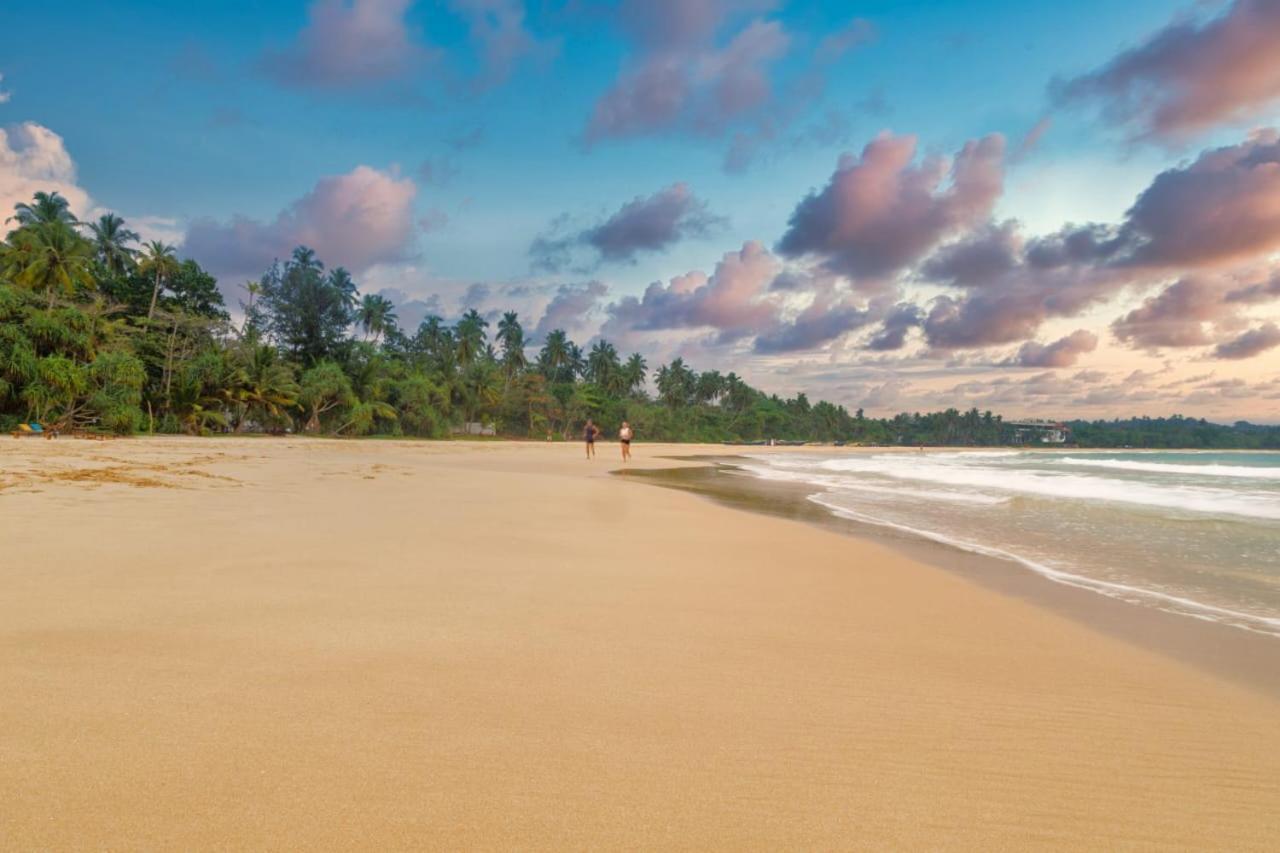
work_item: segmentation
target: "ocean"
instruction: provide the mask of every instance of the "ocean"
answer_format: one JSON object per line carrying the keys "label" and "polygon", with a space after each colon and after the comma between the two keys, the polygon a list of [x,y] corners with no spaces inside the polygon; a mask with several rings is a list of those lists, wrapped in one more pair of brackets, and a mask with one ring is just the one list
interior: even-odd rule
{"label": "ocean", "polygon": [[743,468],[759,477],[813,485],[811,500],[846,519],[882,526],[1017,563],[1049,579],[1131,602],[1280,637],[1280,453],[1222,452],[993,450],[962,451],[752,454]]}

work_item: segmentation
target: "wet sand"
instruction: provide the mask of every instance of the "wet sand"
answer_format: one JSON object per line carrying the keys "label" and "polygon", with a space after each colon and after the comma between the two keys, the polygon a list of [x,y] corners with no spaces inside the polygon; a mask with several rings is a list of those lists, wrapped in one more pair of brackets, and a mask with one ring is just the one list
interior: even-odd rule
{"label": "wet sand", "polygon": [[[1280,804],[1280,703],[1265,691],[1177,659],[879,543],[611,476],[616,447],[589,464],[575,445],[245,439],[90,441],[0,441],[0,846],[11,849],[353,849],[464,848],[1205,847],[1264,850],[1275,842]],[[638,444],[636,466],[683,465],[657,457],[696,451]]]}

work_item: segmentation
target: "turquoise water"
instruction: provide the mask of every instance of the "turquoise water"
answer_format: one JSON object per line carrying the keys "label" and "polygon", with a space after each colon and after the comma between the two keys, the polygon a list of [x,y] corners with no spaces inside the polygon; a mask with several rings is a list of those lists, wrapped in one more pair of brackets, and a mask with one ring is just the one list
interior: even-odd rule
{"label": "turquoise water", "polygon": [[894,528],[975,551],[1011,559],[1051,579],[1128,601],[1280,636],[1280,454],[1235,452],[1008,451],[907,453],[763,453],[751,455],[747,469],[758,476],[814,485],[811,499],[843,517]]}

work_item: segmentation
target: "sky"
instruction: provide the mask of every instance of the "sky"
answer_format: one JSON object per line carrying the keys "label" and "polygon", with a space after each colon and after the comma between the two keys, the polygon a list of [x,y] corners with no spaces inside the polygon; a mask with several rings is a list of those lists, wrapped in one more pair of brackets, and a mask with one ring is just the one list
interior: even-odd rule
{"label": "sky", "polygon": [[679,355],[697,369],[733,370],[756,386],[788,397],[799,391],[876,414],[975,406],[1011,415],[1063,418],[1169,414],[1280,423],[1280,4],[1270,0],[1014,2],[807,2],[776,0],[342,0],[18,4],[0,0],[0,210],[50,188],[64,193],[82,218],[115,210],[146,238],[165,239],[215,273],[232,307],[272,261],[306,243],[330,266],[348,267],[363,292],[388,295],[410,333],[425,315],[518,310],[533,343],[557,327],[584,345],[601,336],[658,364]]}

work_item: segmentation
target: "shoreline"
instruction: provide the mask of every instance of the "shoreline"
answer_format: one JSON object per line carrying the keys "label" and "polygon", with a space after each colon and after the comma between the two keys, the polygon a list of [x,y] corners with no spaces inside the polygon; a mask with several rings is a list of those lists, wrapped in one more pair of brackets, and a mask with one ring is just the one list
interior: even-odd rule
{"label": "shoreline", "polygon": [[1119,599],[1102,592],[1048,577],[1025,565],[1017,558],[981,553],[920,534],[839,514],[814,497],[821,487],[758,478],[738,467],[739,456],[702,456],[670,457],[696,466],[614,472],[618,476],[697,494],[718,504],[741,511],[767,514],[809,524],[889,547],[904,556],[959,575],[987,589],[1023,600],[1127,643],[1194,666],[1211,675],[1223,677],[1272,697],[1280,698],[1280,637],[1248,629]]}

